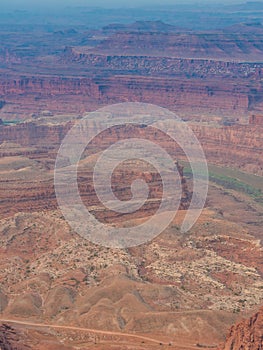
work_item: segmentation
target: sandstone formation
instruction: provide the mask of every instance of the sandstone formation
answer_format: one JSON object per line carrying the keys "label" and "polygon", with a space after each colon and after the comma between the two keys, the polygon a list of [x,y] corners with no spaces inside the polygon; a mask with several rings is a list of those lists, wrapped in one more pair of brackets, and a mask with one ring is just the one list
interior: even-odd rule
{"label": "sandstone formation", "polygon": [[258,312],[247,320],[242,321],[238,324],[232,327],[227,337],[226,343],[223,348],[225,350],[241,350],[239,349],[248,350],[259,350],[263,348],[263,307]]}

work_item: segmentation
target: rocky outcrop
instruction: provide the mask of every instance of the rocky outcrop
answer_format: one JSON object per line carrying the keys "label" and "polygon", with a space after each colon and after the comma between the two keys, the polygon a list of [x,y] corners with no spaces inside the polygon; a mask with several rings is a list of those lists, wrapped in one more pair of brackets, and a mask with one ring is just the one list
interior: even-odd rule
{"label": "rocky outcrop", "polygon": [[222,350],[259,350],[263,349],[263,306],[256,314],[249,319],[242,321],[238,324],[232,327],[229,333],[225,344]]}
{"label": "rocky outcrop", "polygon": [[13,126],[0,126],[0,143],[1,145],[4,141],[13,142],[23,146],[30,146],[34,145],[40,147],[48,147],[53,145],[59,145],[69,129],[73,125],[70,123],[63,125],[39,125],[33,122],[23,123]]}
{"label": "rocky outcrop", "polygon": [[[43,77],[26,76],[22,77],[13,77],[9,76],[1,79],[0,88],[0,95],[10,95],[29,94],[31,93],[51,96],[65,94],[69,93],[89,95],[96,96],[96,92],[94,89],[96,85],[91,79],[87,78],[81,78],[53,77],[49,76]],[[97,97],[100,95],[97,93]]]}
{"label": "rocky outcrop", "polygon": [[263,115],[258,115],[254,114],[250,116],[249,120],[249,124],[254,125],[259,125],[263,126]]}
{"label": "rocky outcrop", "polygon": [[3,350],[26,350],[30,349],[30,347],[23,345],[22,341],[20,340],[24,340],[17,330],[13,329],[10,325],[4,324],[0,326],[0,349]]}
{"label": "rocky outcrop", "polygon": [[71,64],[74,62],[85,64],[90,68],[112,72],[116,72],[129,73],[133,72],[139,75],[178,76],[192,78],[194,79],[199,78],[203,79],[208,77],[212,78],[216,77],[221,78],[239,78],[257,80],[262,76],[263,70],[263,65],[259,63],[246,63],[230,62],[221,60],[172,57],[169,55],[162,57],[160,54],[152,55],[136,51],[126,54],[120,51],[114,54],[110,47],[103,48],[103,51],[107,49],[108,51],[103,52],[99,49],[92,51],[78,48],[66,47],[61,59],[63,63]]}

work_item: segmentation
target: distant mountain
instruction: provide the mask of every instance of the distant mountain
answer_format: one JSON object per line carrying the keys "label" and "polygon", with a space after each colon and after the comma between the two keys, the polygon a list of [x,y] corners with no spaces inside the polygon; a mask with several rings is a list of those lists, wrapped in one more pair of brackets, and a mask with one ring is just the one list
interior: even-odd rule
{"label": "distant mountain", "polygon": [[131,24],[111,24],[104,27],[103,28],[104,31],[134,31],[159,32],[166,32],[175,31],[179,29],[177,27],[163,22],[163,21],[159,20],[157,21],[137,21]]}
{"label": "distant mountain", "polygon": [[263,2],[261,1],[249,1],[247,2],[242,4],[232,5],[228,6],[233,10],[246,11],[259,11],[259,10],[263,11]]}
{"label": "distant mountain", "polygon": [[224,31],[225,32],[231,33],[248,34],[263,34],[263,23],[260,21],[254,21],[256,22],[251,22],[235,24],[225,28]]}

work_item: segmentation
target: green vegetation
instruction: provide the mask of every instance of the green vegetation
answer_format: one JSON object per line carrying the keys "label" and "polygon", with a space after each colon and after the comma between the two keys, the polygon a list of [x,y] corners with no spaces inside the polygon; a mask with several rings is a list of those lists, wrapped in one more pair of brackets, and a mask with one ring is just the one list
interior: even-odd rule
{"label": "green vegetation", "polygon": [[3,121],[3,124],[6,125],[15,125],[20,123],[22,121],[16,120],[13,120],[9,121]]}
{"label": "green vegetation", "polygon": [[228,189],[232,189],[247,194],[252,197],[252,198],[258,202],[263,204],[263,194],[261,190],[254,187],[237,179],[226,176],[216,174],[212,173],[209,173],[210,179],[210,181],[214,182]]}
{"label": "green vegetation", "polygon": [[[235,169],[227,168],[211,165],[209,165],[209,177],[210,181],[215,183],[227,189],[230,189],[247,194],[259,203],[263,204],[263,177],[258,176],[251,174],[245,173]],[[192,171],[188,162],[181,162],[184,166],[184,175],[187,177],[192,177]]]}

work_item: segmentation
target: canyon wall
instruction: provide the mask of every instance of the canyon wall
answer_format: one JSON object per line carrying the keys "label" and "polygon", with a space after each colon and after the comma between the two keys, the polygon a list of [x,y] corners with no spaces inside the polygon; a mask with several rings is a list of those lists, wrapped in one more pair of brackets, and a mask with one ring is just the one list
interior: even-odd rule
{"label": "canyon wall", "polygon": [[59,112],[82,113],[96,108],[101,105],[123,102],[140,102],[153,103],[160,106],[169,108],[174,111],[183,114],[197,114],[202,113],[240,118],[247,115],[249,109],[254,108],[260,99],[255,97],[261,94],[261,87],[252,91],[247,85],[238,85],[232,81],[221,82],[157,77],[123,76],[119,75],[112,77],[91,78],[67,77],[5,77],[0,80],[0,99],[6,103],[0,112],[0,117],[5,120],[22,119],[28,118],[31,113],[36,113],[47,109],[55,113]]}
{"label": "canyon wall", "polygon": [[46,45],[38,47],[35,36],[31,37],[34,44],[31,49],[19,50],[6,42],[4,48],[0,50],[1,75],[0,88],[0,101],[7,102],[0,111],[0,118],[7,120],[26,119],[32,113],[38,113],[44,110],[49,110],[54,113],[80,113],[96,109],[100,106],[120,102],[131,101],[154,103],[185,115],[208,115],[219,116],[234,120],[245,118],[247,122],[249,113],[263,111],[263,86],[262,82],[263,70],[262,57],[263,47],[262,43],[263,31],[262,26],[241,26],[241,32],[236,28],[234,33],[221,31],[216,32],[196,33],[185,32],[158,22],[146,23],[138,22],[133,25],[114,28],[114,25],[97,32],[93,31],[73,36],[71,31],[62,33],[64,39],[56,37],[52,42],[49,37]]}
{"label": "canyon wall", "polygon": [[261,175],[263,175],[263,161],[261,156],[263,152],[262,134],[263,130],[262,126],[252,125],[241,125],[218,127],[205,126],[200,124],[195,124],[191,126],[203,147],[208,160],[208,162],[220,165],[227,166],[237,167],[245,171]]}
{"label": "canyon wall", "polygon": [[[254,125],[214,126],[205,125],[200,123],[195,123],[190,125],[204,148],[208,162],[220,165],[236,167],[259,175],[263,175],[263,161],[260,155],[263,154],[262,136],[263,128],[259,125]],[[15,126],[0,126],[0,143],[5,141],[17,143],[26,146],[35,146],[45,148],[52,148],[57,149],[62,140],[72,125],[72,122],[59,125],[41,125],[34,121],[29,123],[22,123]],[[163,139],[161,134],[158,142],[172,151],[173,155],[183,156],[182,150],[168,140]],[[106,140],[117,141],[120,136],[116,131],[100,139],[99,143],[101,147],[106,146]],[[136,135],[139,137],[145,137],[134,130],[130,130],[123,136],[127,137]],[[155,133],[151,131],[148,135],[149,139],[156,139]]]}
{"label": "canyon wall", "polygon": [[6,126],[4,125],[0,126],[0,143],[4,142],[4,141],[16,143],[23,146],[35,146],[42,147],[43,149],[51,147],[58,146],[61,142],[69,129],[73,125],[70,122],[65,124],[59,125],[39,125],[33,122],[23,123],[17,125],[11,126]]}
{"label": "canyon wall", "polygon": [[[90,48],[80,47],[81,48],[66,47],[60,60],[62,64],[70,65],[74,62],[80,64],[85,68],[97,70],[102,70],[108,72],[120,72],[128,74],[132,72],[135,74],[144,76],[148,75],[153,76],[165,76],[169,77],[174,76],[186,77],[194,79],[199,78],[226,78],[252,80],[258,80],[262,77],[263,71],[263,65],[260,63],[249,63],[230,60],[221,60],[219,54],[216,59],[206,58],[195,58],[191,55],[187,58],[173,56],[165,47],[161,50],[159,49],[151,54],[151,50],[158,48],[157,43],[148,50],[144,49],[144,53],[140,53],[140,48],[137,46],[130,50],[126,50],[130,42],[128,37],[127,41],[122,45],[117,41],[112,48],[105,45],[92,50]],[[177,54],[183,54],[179,50]],[[164,43],[160,44],[162,48]]]}
{"label": "canyon wall", "polygon": [[[0,171],[1,175],[0,192],[1,202],[0,207],[2,215],[6,216],[21,211],[30,212],[47,209],[55,209],[57,205],[54,184],[54,169],[56,154],[62,140],[71,126],[72,122],[59,125],[45,125],[32,122],[11,126],[1,126],[0,131],[0,145],[0,157],[2,157],[2,164],[0,161]],[[80,193],[83,201],[87,207],[92,207],[91,211],[103,222],[107,222],[111,220],[127,220],[133,218],[133,214],[121,215],[109,210],[100,203],[93,185],[93,162],[96,154],[118,140],[124,138],[138,137],[144,133],[145,128],[131,126],[126,133],[117,127],[111,129],[97,136],[92,142],[88,150],[84,164],[80,161],[78,172],[78,180]],[[136,218],[154,214],[159,207],[163,189],[162,181],[155,168],[151,169],[147,168],[142,164],[136,162],[127,169],[122,168],[115,170],[112,179],[112,189],[121,200],[129,200],[131,196],[131,185],[134,179],[143,178],[149,185],[149,195],[148,199],[141,209],[134,214]],[[183,176],[183,170],[174,157],[175,165],[179,173],[182,187],[181,209],[188,209],[191,194],[188,190],[186,182]],[[86,136],[85,132],[79,134],[79,140]],[[97,125],[91,124],[86,127],[96,129]],[[155,135],[158,140],[160,135]],[[150,133],[153,137],[153,129]],[[66,200],[70,201],[70,195]],[[18,143],[23,146],[14,145]]]}

